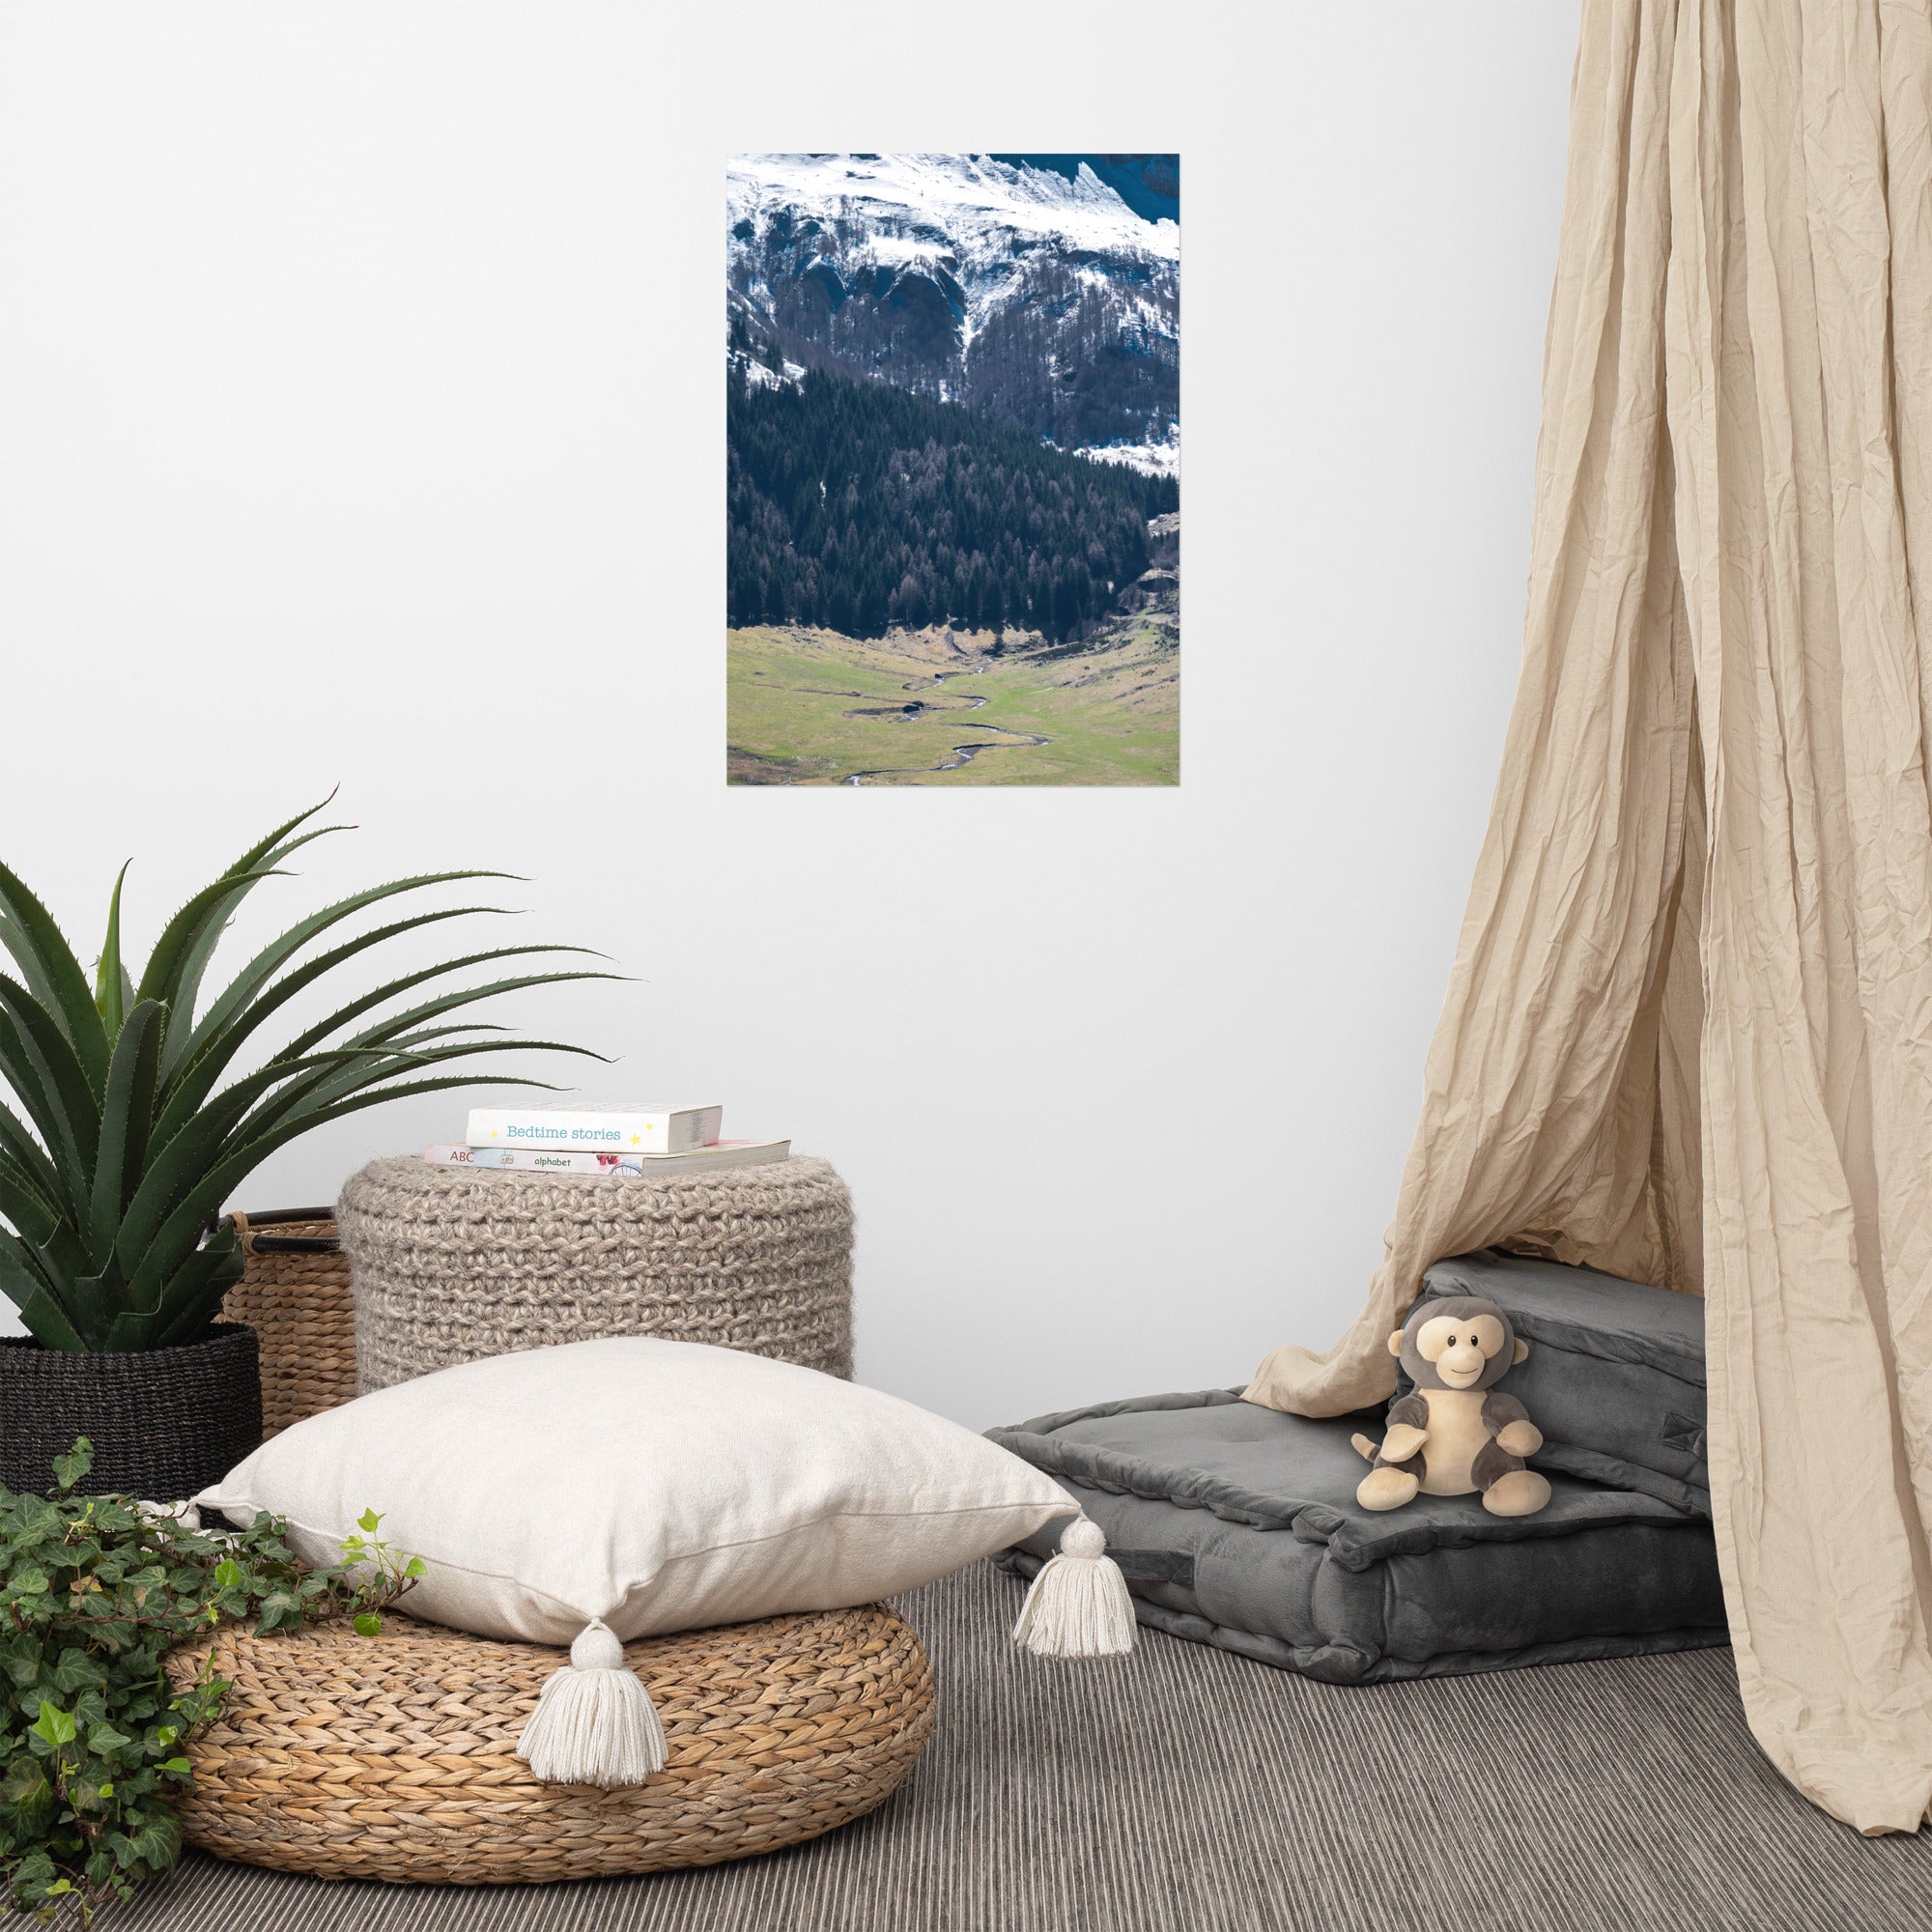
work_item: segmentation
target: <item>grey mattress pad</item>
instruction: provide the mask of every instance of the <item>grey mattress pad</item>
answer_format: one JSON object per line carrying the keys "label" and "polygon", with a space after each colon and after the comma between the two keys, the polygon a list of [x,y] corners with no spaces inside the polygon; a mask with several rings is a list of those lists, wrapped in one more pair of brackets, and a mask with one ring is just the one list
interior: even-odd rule
{"label": "grey mattress pad", "polygon": [[[1368,1465],[1350,1441],[1355,1431],[1380,1435],[1381,1411],[1320,1420],[1284,1415],[1221,1389],[1147,1397],[1056,1413],[988,1434],[1015,1454],[1055,1476],[1104,1532],[1134,1594],[1142,1622],[1334,1682],[1360,1683],[1724,1642],[1722,1600],[1708,1525],[1656,1496],[1551,1474],[1551,1502],[1534,1517],[1494,1518],[1472,1496],[1421,1496],[1395,1512],[1366,1512],[1353,1497]],[[1031,1575],[1053,1549],[1061,1524],[1053,1524],[1008,1554],[1008,1566]]]}

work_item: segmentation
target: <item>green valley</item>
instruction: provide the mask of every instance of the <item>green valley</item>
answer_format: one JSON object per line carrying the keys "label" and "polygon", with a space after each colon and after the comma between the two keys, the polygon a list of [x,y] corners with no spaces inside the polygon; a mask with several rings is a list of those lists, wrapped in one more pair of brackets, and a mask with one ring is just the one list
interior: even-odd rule
{"label": "green valley", "polygon": [[1179,624],[1165,610],[1117,617],[1101,634],[1076,645],[1053,645],[1034,638],[994,650],[992,636],[937,628],[863,640],[817,627],[756,625],[728,630],[728,781],[748,785],[1171,785],[1179,782]]}

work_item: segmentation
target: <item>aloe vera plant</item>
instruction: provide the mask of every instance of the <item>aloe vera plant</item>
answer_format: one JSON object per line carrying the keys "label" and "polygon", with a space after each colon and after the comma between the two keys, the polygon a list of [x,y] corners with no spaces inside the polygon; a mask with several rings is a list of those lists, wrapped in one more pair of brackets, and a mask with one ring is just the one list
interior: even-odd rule
{"label": "aloe vera plant", "polygon": [[51,1350],[107,1352],[185,1345],[205,1333],[244,1264],[232,1225],[214,1217],[231,1191],[270,1152],[323,1122],[404,1094],[478,1085],[549,1086],[496,1070],[425,1071],[508,1047],[585,1054],[560,1041],[502,1039],[503,1028],[458,1014],[492,996],[530,986],[618,976],[579,966],[447,982],[515,957],[587,952],[582,948],[534,945],[493,947],[391,979],[299,1031],[244,1071],[273,1015],[337,969],[406,933],[447,921],[505,912],[492,905],[419,910],[314,952],[315,943],[368,907],[457,882],[511,876],[469,869],[392,880],[324,906],[262,948],[219,993],[205,997],[203,983],[223,932],[242,899],[302,845],[348,827],[312,825],[327,800],[263,838],[173,916],[135,980],[120,952],[122,869],[110,900],[104,942],[93,984],[44,906],[12,870],[0,865],[0,942],[20,975],[0,973],[0,1073],[14,1104],[0,1103],[0,1284],[31,1334]]}

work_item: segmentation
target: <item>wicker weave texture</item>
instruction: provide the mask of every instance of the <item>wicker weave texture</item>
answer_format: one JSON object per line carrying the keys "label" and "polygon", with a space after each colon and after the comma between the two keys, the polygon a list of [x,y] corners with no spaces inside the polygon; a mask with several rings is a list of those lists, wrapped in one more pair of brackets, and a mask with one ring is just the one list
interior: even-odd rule
{"label": "wicker weave texture", "polygon": [[53,1482],[51,1461],[85,1435],[95,1453],[83,1493],[126,1492],[161,1501],[186,1497],[216,1481],[259,1445],[262,1430],[257,1336],[245,1326],[216,1321],[193,1344],[128,1352],[71,1352],[46,1349],[29,1337],[0,1337],[0,1484],[16,1491],[44,1495]]}
{"label": "wicker weave texture", "polygon": [[262,1639],[236,1629],[173,1654],[170,1672],[185,1683],[209,1660],[231,1684],[218,1718],[189,1747],[195,1779],[179,1806],[187,1841],[224,1858],[332,1878],[470,1884],[550,1881],[712,1863],[790,1846],[844,1824],[880,1804],[909,1772],[933,1726],[932,1671],[913,1631],[881,1605],[866,1605],[654,1638],[626,1647],[626,1662],[646,1683],[667,1733],[668,1764],[643,1786],[611,1790],[540,1784],[513,1751],[544,1681],[567,1652],[469,1637],[387,1616],[382,1635],[364,1639],[341,1623]]}
{"label": "wicker weave texture", "polygon": [[327,1240],[338,1234],[333,1218],[258,1217],[255,1225],[242,1213],[234,1214],[246,1262],[244,1277],[223,1300],[225,1318],[254,1327],[260,1343],[264,1438],[306,1417],[351,1401],[357,1393],[354,1300],[349,1261],[340,1253],[271,1251],[274,1242],[291,1237]]}
{"label": "wicker weave texture", "polygon": [[336,1210],[343,1243],[354,1269],[360,1388],[371,1391],[461,1362],[538,1347],[617,1335],[648,1335],[732,1348],[850,1377],[852,1206],[844,1184],[828,1161],[804,1156],[753,1167],[660,1178],[552,1175],[442,1167],[405,1157],[374,1161],[349,1179]]}

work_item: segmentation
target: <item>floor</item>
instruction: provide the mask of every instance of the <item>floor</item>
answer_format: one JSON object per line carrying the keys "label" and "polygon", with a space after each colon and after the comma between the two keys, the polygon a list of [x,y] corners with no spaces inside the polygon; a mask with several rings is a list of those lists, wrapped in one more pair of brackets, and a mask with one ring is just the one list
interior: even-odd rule
{"label": "floor", "polygon": [[151,1932],[1921,1932],[1932,1920],[1932,1833],[1866,1841],[1817,1811],[1780,1782],[1747,1734],[1725,1650],[1360,1689],[1329,1688],[1152,1633],[1120,1664],[1050,1665],[1013,1653],[1004,1639],[1018,1601],[1018,1583],[983,1566],[912,1595],[899,1605],[923,1634],[941,1681],[940,1729],[914,1775],[886,1806],[839,1833],[760,1860],[693,1871],[551,1888],[412,1889],[296,1879],[190,1856],[173,1878],[111,1923]]}

